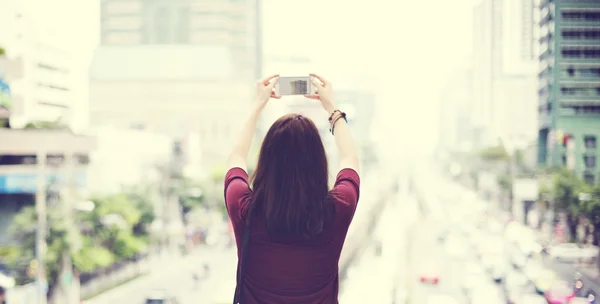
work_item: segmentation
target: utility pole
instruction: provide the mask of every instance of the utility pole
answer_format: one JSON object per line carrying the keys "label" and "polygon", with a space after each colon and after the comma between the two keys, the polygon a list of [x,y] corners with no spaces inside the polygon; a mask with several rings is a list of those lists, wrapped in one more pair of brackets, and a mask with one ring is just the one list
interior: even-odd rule
{"label": "utility pole", "polygon": [[36,237],[36,255],[37,265],[36,278],[37,296],[38,304],[47,304],[47,287],[45,266],[46,246],[47,217],[46,206],[46,155],[45,151],[38,151],[37,156],[37,186],[35,204],[37,218]]}
{"label": "utility pole", "polygon": [[73,268],[70,249],[72,250],[71,246],[77,246],[73,237],[73,229],[75,229],[73,221],[73,200],[76,198],[74,194],[76,185],[74,165],[75,160],[73,152],[69,151],[64,153],[63,170],[64,183],[61,189],[61,199],[59,203],[61,208],[62,219],[66,225],[67,229],[67,241],[70,245],[68,249],[62,252],[61,265],[61,274],[59,280],[59,284],[63,301],[60,303],[72,304],[73,298]]}

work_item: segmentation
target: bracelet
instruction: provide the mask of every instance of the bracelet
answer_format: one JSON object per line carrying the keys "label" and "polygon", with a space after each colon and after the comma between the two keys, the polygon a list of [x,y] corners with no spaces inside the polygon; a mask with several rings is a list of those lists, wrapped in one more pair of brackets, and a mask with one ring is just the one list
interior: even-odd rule
{"label": "bracelet", "polygon": [[342,114],[341,113],[343,112],[339,111],[341,112],[334,113],[331,118],[333,118],[329,121],[330,129],[330,133],[332,128],[332,127],[334,123],[334,121],[336,121],[339,116],[340,118]]}
{"label": "bracelet", "polygon": [[334,131],[335,125],[337,122],[339,120],[343,118],[346,123],[347,123],[346,113],[342,112],[340,112],[341,114],[335,119],[331,125],[331,129],[330,130],[332,135],[334,135]]}
{"label": "bracelet", "polygon": [[338,113],[342,113],[339,109],[335,109],[337,110],[334,110],[331,114],[328,119],[329,122],[331,123],[335,114]]}

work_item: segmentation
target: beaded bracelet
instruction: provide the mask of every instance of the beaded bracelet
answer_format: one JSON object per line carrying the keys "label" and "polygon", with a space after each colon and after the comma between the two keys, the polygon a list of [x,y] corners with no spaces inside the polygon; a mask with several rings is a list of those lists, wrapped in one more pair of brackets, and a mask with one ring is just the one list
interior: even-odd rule
{"label": "beaded bracelet", "polygon": [[331,125],[331,127],[330,131],[332,135],[334,135],[334,131],[335,125],[337,122],[339,120],[343,118],[346,123],[347,123],[346,113],[342,112],[340,112],[341,114],[335,119]]}

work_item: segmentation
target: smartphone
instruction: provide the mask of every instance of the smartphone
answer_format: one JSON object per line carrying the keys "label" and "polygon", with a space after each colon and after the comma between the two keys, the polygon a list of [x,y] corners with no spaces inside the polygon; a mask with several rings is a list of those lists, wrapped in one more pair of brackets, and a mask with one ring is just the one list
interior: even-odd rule
{"label": "smartphone", "polygon": [[278,82],[275,87],[275,91],[278,95],[282,96],[287,95],[313,95],[315,92],[314,86],[313,86],[311,81],[310,76],[303,76],[299,77],[280,77]]}

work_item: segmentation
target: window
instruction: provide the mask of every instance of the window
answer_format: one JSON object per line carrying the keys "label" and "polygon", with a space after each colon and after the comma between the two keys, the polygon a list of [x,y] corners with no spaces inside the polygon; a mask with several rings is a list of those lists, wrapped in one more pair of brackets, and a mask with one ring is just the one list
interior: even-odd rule
{"label": "window", "polygon": [[586,149],[596,149],[597,144],[596,137],[591,135],[588,135],[584,136],[584,144]]}
{"label": "window", "polygon": [[165,7],[160,7],[155,10],[154,21],[155,25],[154,28],[154,38],[152,42],[158,44],[168,44],[170,39],[169,35],[170,15],[170,11]]}
{"label": "window", "polygon": [[589,169],[593,169],[596,168],[596,156],[584,156],[584,159],[585,167]]}
{"label": "window", "polygon": [[595,182],[595,178],[594,174],[589,172],[585,172],[584,175],[584,180],[589,184],[594,184]]}
{"label": "window", "polygon": [[189,6],[184,6],[179,8],[177,23],[177,28],[176,35],[177,43],[181,43],[184,44],[189,43],[190,39],[190,18],[191,10]]}

